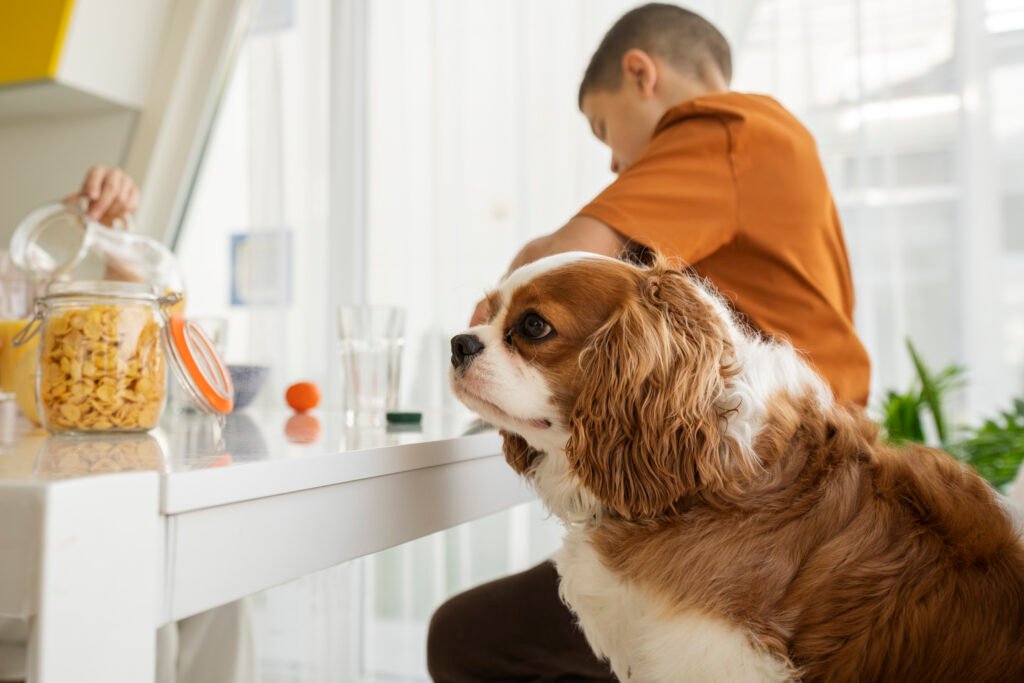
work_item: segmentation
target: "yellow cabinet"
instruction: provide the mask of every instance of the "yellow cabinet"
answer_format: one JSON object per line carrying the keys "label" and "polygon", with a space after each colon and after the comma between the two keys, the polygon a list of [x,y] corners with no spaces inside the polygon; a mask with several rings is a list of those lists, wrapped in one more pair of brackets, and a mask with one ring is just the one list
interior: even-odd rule
{"label": "yellow cabinet", "polygon": [[75,0],[0,0],[0,44],[3,48],[0,52],[0,85],[56,78],[61,52]]}
{"label": "yellow cabinet", "polygon": [[171,0],[0,0],[0,122],[35,116],[61,116],[66,114],[140,110],[144,104],[160,47],[163,42]]}

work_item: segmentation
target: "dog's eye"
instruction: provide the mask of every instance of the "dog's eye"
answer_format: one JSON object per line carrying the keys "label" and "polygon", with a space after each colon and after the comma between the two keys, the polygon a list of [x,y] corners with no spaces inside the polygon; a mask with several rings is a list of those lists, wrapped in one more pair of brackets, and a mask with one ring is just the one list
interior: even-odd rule
{"label": "dog's eye", "polygon": [[548,337],[553,331],[552,327],[542,318],[538,315],[534,313],[527,313],[522,319],[519,326],[521,334],[528,339],[536,341]]}

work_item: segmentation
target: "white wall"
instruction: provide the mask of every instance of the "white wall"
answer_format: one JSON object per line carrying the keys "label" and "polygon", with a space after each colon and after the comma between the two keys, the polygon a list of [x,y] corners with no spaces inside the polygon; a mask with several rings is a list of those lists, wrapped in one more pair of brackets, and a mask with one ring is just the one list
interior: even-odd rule
{"label": "white wall", "polygon": [[58,69],[57,80],[120,105],[137,109],[144,104],[169,8],[171,0],[76,0],[67,29]]}
{"label": "white wall", "polygon": [[88,167],[94,164],[117,164],[122,163],[136,117],[132,111],[50,117],[39,119],[0,120],[0,249],[5,249],[16,225],[29,211],[41,204],[77,191]]}

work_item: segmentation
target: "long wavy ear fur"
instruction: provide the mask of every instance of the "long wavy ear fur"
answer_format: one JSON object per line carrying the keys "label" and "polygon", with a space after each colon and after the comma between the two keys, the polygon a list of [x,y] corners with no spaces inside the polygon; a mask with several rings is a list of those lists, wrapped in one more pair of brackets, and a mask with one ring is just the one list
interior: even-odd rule
{"label": "long wavy ear fur", "polygon": [[667,510],[676,500],[691,492],[727,488],[731,472],[730,441],[724,437],[729,408],[721,406],[731,369],[732,350],[725,323],[687,275],[659,260],[652,268],[637,270],[637,295],[593,335],[580,357],[584,385],[571,415],[567,457],[578,477],[604,504],[627,519],[652,518]]}
{"label": "long wavy ear fur", "polygon": [[524,475],[528,472],[535,458],[541,453],[530,446],[522,436],[500,429],[500,433],[503,438],[503,450],[507,462],[517,473]]}

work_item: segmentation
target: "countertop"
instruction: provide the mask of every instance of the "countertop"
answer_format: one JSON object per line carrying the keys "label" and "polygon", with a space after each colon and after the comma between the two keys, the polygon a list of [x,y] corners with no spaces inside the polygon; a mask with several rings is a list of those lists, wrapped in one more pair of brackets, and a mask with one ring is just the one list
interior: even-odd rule
{"label": "countertop", "polygon": [[288,411],[247,411],[229,415],[221,421],[205,414],[166,411],[159,428],[146,433],[81,436],[54,436],[21,417],[13,401],[0,402],[0,484],[42,486],[75,478],[146,470],[161,472],[161,512],[171,514],[307,489],[492,456],[502,448],[500,436],[468,414],[426,414],[421,424],[365,428],[346,427],[342,412],[312,412],[298,416]]}

